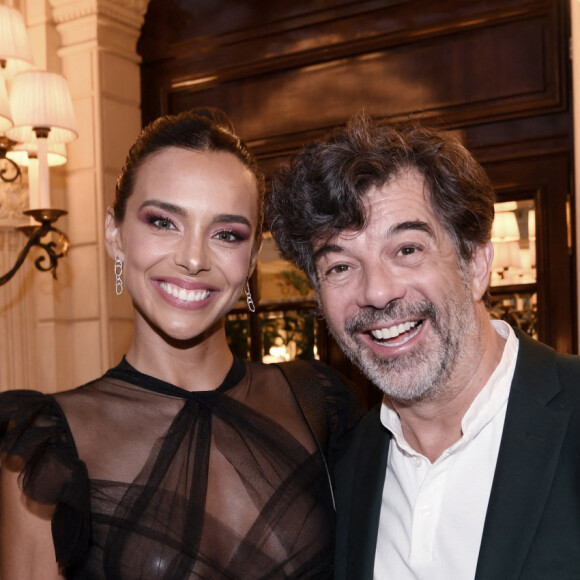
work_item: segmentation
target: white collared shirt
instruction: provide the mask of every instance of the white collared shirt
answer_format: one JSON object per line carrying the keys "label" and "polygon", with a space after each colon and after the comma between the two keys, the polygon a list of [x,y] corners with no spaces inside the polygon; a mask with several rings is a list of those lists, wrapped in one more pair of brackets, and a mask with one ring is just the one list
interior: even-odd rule
{"label": "white collared shirt", "polygon": [[500,444],[508,398],[514,371],[519,344],[512,327],[501,321],[493,321],[496,332],[507,339],[501,360],[486,384],[471,405],[462,420],[462,438],[450,447],[432,464],[427,458],[413,450],[404,439],[398,414],[384,403],[381,409],[381,421],[392,434],[380,518],[374,569],[374,580],[469,580],[474,578],[486,513]]}

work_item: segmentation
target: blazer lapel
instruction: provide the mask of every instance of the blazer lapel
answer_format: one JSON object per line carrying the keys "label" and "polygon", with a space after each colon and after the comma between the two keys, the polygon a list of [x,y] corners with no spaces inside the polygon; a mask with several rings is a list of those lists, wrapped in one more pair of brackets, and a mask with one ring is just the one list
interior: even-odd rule
{"label": "blazer lapel", "polygon": [[337,498],[338,534],[337,551],[344,551],[336,556],[341,569],[336,569],[336,578],[344,578],[348,580],[372,580],[378,528],[390,437],[380,422],[379,414],[374,410],[364,419],[357,437],[358,443],[351,450],[355,459],[347,462],[347,469],[351,472],[343,476],[351,479],[352,485],[345,489],[341,499]]}
{"label": "blazer lapel", "polygon": [[508,580],[519,576],[540,519],[552,482],[558,461],[561,447],[567,429],[569,412],[546,405],[559,391],[554,352],[532,341],[519,333],[520,349],[508,405],[500,449],[486,517],[475,580]]}

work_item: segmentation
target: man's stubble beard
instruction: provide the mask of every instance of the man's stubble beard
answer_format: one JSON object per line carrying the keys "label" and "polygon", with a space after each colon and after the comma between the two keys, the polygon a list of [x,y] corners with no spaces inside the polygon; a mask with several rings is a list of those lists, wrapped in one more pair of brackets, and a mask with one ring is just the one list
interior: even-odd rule
{"label": "man's stubble beard", "polygon": [[[462,347],[467,345],[477,331],[475,308],[468,288],[465,284],[463,295],[458,298],[449,298],[441,308],[437,309],[434,304],[426,300],[413,304],[405,304],[399,300],[395,300],[382,310],[368,307],[360,310],[356,315],[346,320],[342,335],[329,323],[329,330],[340,347],[350,360],[359,367],[365,376],[392,399],[406,404],[422,401],[439,399],[445,391],[462,352]],[[390,327],[395,320],[419,318],[429,321],[433,338],[429,341],[403,355],[385,358],[376,355],[358,336],[359,332],[378,323],[383,327]]]}

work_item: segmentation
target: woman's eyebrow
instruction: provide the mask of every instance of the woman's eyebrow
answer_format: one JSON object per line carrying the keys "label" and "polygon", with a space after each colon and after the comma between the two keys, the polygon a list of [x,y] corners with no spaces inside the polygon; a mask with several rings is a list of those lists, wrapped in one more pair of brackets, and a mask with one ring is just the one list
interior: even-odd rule
{"label": "woman's eyebrow", "polygon": [[237,223],[245,225],[250,228],[252,227],[251,223],[249,219],[242,215],[236,214],[219,214],[214,218],[214,222],[219,223]]}
{"label": "woman's eyebrow", "polygon": [[[140,207],[155,207],[183,217],[187,216],[187,211],[180,206],[159,200],[152,199],[144,202]],[[236,214],[219,214],[212,220],[216,223],[239,223],[251,228],[251,223],[249,219],[242,215]]]}
{"label": "woman's eyebrow", "polygon": [[183,217],[187,215],[186,210],[181,207],[174,204],[169,203],[162,201],[152,199],[154,200],[147,200],[141,205],[141,209],[142,208],[150,206],[158,208],[175,214]]}

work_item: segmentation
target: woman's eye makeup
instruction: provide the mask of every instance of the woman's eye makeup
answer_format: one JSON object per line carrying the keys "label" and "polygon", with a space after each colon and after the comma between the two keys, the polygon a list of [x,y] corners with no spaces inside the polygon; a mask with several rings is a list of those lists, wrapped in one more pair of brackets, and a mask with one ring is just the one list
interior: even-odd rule
{"label": "woman's eye makeup", "polygon": [[236,229],[230,229],[226,228],[219,231],[215,233],[213,237],[218,240],[230,243],[240,242],[248,240],[249,235],[245,233],[241,232]]}
{"label": "woman's eye makeup", "polygon": [[[231,244],[245,242],[251,237],[251,228],[247,227],[243,224],[232,223],[234,224],[214,223],[213,226],[208,226],[214,231],[209,233],[210,238],[226,243]],[[183,222],[179,219],[176,220],[172,215],[161,212],[157,209],[145,211],[141,216],[141,220],[146,224],[156,230],[164,231],[169,230],[183,230],[189,227],[187,221]]]}
{"label": "woman's eye makeup", "polygon": [[161,215],[156,213],[149,213],[145,215],[144,220],[147,224],[151,225],[161,230],[177,229],[172,219],[165,215]]}

